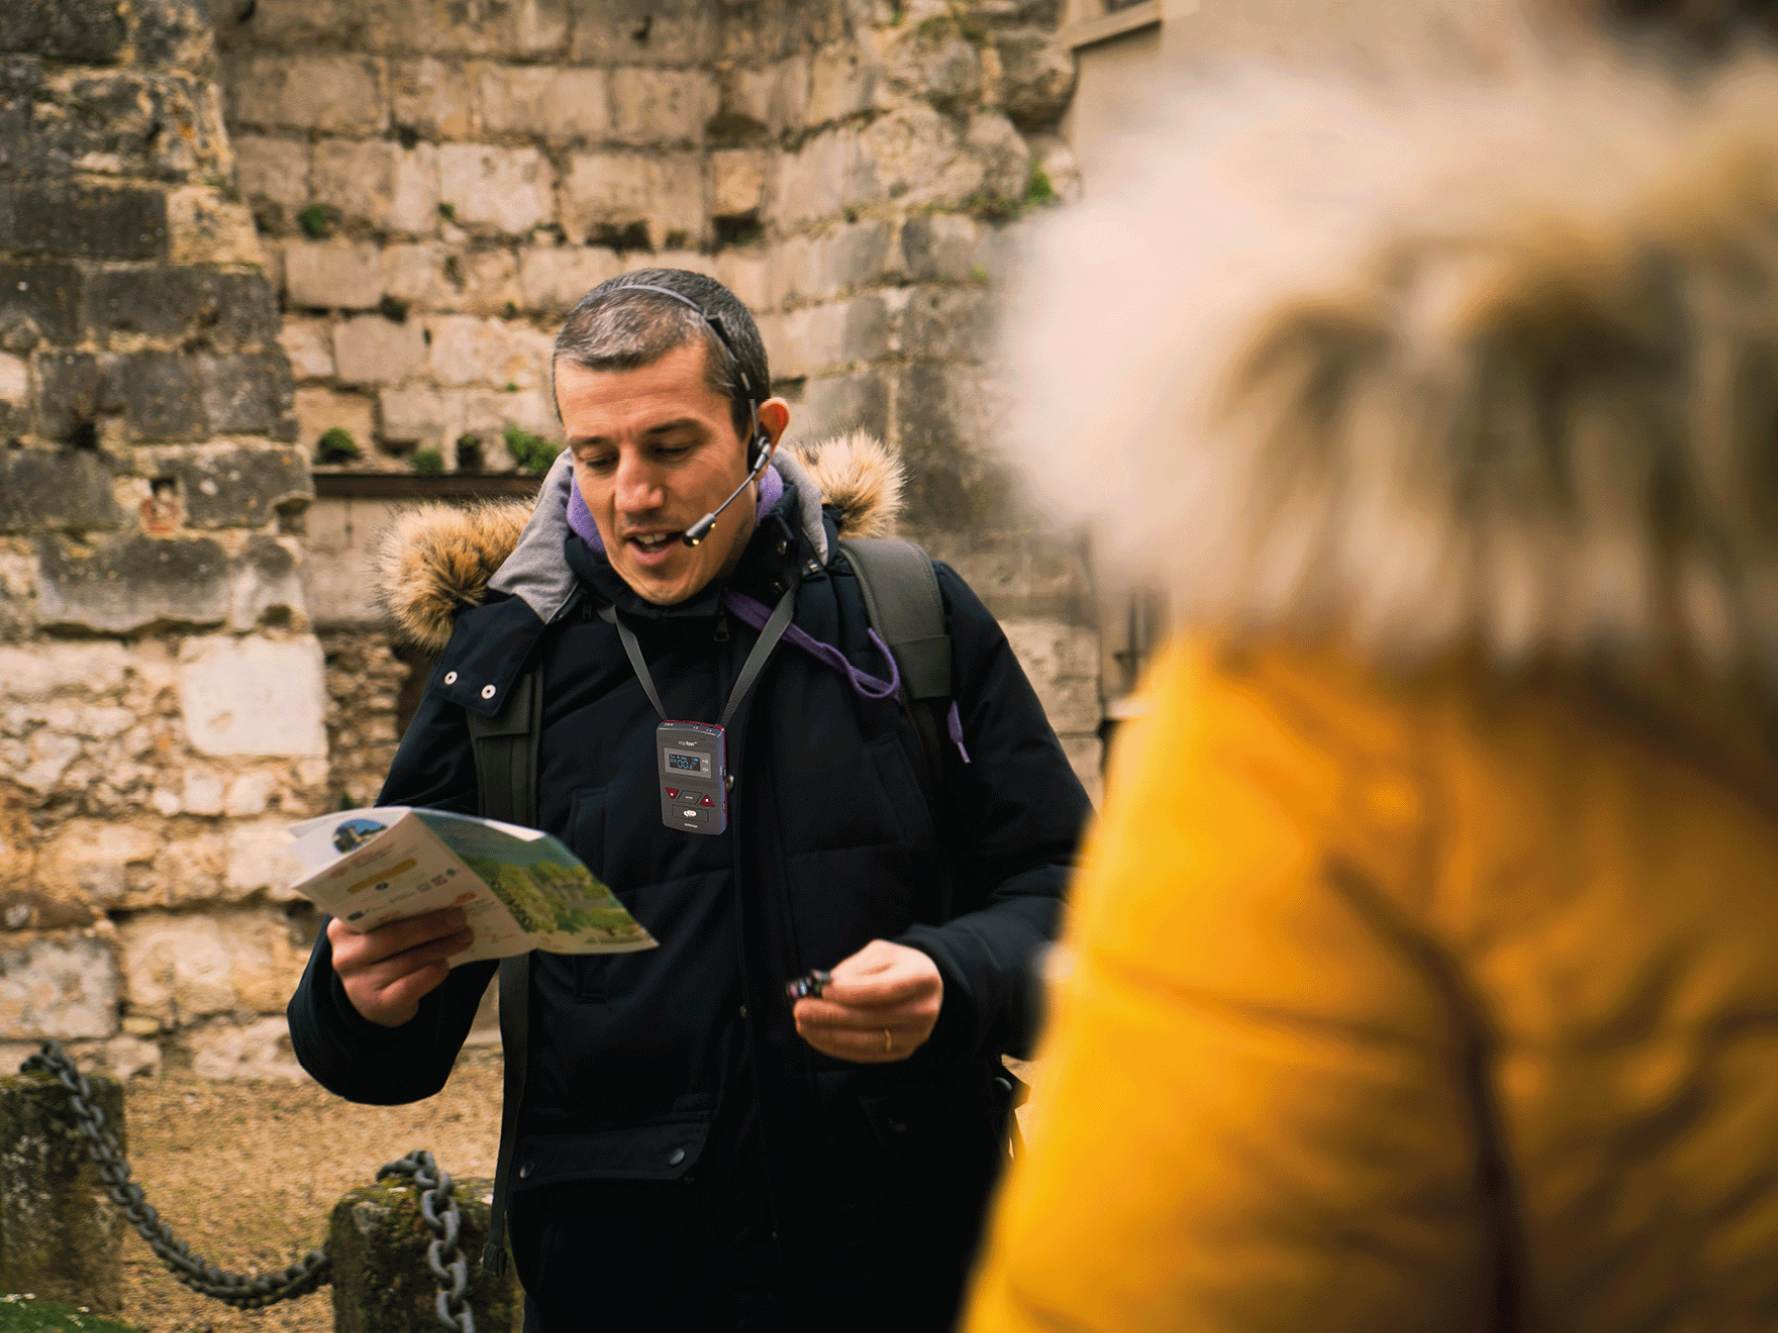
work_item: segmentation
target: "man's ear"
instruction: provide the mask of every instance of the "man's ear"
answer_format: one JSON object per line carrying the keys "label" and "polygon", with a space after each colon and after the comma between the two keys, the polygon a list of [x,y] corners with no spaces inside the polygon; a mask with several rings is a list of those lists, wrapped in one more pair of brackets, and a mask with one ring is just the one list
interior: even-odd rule
{"label": "man's ear", "polygon": [[783,398],[774,397],[759,405],[757,414],[760,425],[766,432],[774,449],[781,441],[791,419],[790,405]]}

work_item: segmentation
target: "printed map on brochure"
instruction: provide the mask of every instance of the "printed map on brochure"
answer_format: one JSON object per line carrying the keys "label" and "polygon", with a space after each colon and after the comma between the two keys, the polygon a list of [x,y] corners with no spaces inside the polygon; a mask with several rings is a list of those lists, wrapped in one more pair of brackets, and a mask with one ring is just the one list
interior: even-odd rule
{"label": "printed map on brochure", "polygon": [[292,851],[307,873],[291,887],[361,934],[397,920],[452,906],[462,906],[476,938],[471,946],[450,959],[452,964],[521,954],[536,949],[569,955],[626,952],[656,947],[656,942],[601,881],[559,840],[540,831],[465,815],[408,807],[345,810],[291,826]]}

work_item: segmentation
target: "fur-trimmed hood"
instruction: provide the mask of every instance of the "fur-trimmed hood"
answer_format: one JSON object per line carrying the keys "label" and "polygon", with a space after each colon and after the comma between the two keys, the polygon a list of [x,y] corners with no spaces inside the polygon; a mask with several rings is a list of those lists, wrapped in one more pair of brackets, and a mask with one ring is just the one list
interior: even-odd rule
{"label": "fur-trimmed hood", "polygon": [[1057,513],[1092,525],[1100,558],[1126,575],[1165,583],[1183,625],[1344,644],[1366,660],[1408,667],[1455,653],[1479,653],[1499,668],[1602,662],[1614,672],[1778,682],[1778,64],[1760,61],[1684,88],[1625,68],[1533,65],[1469,85],[1250,71],[1209,78],[1144,119],[1157,128],[1096,182],[1092,200],[1049,223],[1030,251],[1005,350],[1017,387],[1014,450]]}
{"label": "fur-trimmed hood", "polygon": [[[383,536],[378,553],[378,595],[399,635],[429,651],[439,651],[449,639],[458,613],[481,604],[490,589],[524,598],[547,623],[565,602],[574,580],[560,554],[567,534],[566,508],[572,473],[565,452],[543,480],[537,501],[493,502],[467,507],[431,503],[402,513]],[[892,532],[901,507],[903,465],[882,443],[864,432],[854,432],[818,444],[781,446],[772,464],[797,493],[803,530],[824,562],[829,555],[821,508],[829,507],[841,537],[878,537]]]}

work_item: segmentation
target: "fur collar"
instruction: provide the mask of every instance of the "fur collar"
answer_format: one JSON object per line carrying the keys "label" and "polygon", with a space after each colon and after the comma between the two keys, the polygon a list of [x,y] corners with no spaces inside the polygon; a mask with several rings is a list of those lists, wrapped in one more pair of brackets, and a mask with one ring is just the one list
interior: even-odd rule
{"label": "fur collar", "polygon": [[1778,681],[1778,62],[1760,61],[1681,88],[1643,71],[1530,63],[1486,81],[1376,81],[1256,69],[1207,79],[1143,119],[1158,127],[1103,176],[1090,201],[1043,224],[1006,327],[1016,380],[1014,448],[1057,513],[1092,526],[1103,568],[1166,586],[1183,627],[1343,645],[1363,661],[1405,667],[1474,652],[1499,669],[1598,664],[1625,678]]}
{"label": "fur collar", "polygon": [[[565,510],[570,474],[565,453],[541,484],[539,501],[490,502],[467,507],[438,503],[416,507],[399,515],[381,540],[378,558],[379,596],[399,635],[432,653],[444,648],[459,612],[481,604],[490,588],[524,598],[547,623],[565,600],[573,581],[560,554],[567,533]],[[772,465],[797,488],[805,531],[824,559],[828,553],[820,509],[828,506],[842,538],[884,536],[892,531],[901,508],[903,465],[883,444],[864,432],[854,432],[816,445],[783,447]]]}

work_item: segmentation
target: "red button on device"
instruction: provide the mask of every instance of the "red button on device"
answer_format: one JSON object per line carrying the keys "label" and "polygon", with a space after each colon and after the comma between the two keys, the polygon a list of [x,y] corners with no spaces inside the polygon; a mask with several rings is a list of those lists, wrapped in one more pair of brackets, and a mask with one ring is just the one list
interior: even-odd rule
{"label": "red button on device", "polygon": [[673,787],[666,787],[665,791],[669,800],[676,800],[680,793],[680,789]]}
{"label": "red button on device", "polygon": [[710,796],[706,795],[701,797],[700,802],[701,806],[707,808],[714,808],[714,801]]}

